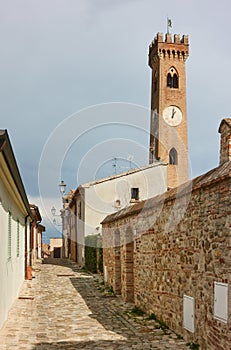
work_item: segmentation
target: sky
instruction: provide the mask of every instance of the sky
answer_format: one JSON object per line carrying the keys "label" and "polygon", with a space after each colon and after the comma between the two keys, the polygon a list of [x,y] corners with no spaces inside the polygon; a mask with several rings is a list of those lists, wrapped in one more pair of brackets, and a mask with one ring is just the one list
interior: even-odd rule
{"label": "sky", "polygon": [[186,63],[187,75],[187,106],[189,141],[189,155],[192,178],[217,166],[219,161],[219,138],[218,129],[221,119],[230,115],[231,47],[230,35],[231,31],[230,21],[231,5],[229,0],[212,1],[182,0],[161,1],[149,0],[10,0],[0,0],[0,40],[1,44],[0,67],[0,97],[0,128],[8,130],[22,177],[30,202],[38,204],[44,217],[44,224],[50,226],[47,235],[56,235],[57,230],[49,225],[45,217],[50,215],[49,210],[54,204],[58,212],[62,205],[58,185],[62,178],[67,185],[67,190],[78,187],[77,185],[115,172],[115,157],[117,172],[125,171],[129,166],[140,166],[148,163],[148,152],[150,116],[151,71],[148,65],[148,47],[157,32],[166,32],[166,16],[172,19],[172,33],[189,35],[190,55]]}

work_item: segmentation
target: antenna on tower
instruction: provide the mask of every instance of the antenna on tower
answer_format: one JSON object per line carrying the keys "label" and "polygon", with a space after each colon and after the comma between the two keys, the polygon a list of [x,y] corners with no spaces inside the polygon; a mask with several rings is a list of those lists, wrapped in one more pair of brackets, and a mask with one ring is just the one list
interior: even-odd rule
{"label": "antenna on tower", "polygon": [[117,158],[115,157],[113,158],[114,164],[113,162],[112,166],[114,169],[114,174],[117,174]]}
{"label": "antenna on tower", "polygon": [[128,155],[127,160],[129,161],[130,169],[132,168],[132,162],[134,158],[134,156],[132,155]]}

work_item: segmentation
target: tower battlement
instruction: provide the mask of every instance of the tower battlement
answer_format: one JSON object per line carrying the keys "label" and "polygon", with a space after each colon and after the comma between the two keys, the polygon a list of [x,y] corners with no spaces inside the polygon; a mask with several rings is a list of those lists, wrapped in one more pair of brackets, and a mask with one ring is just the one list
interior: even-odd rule
{"label": "tower battlement", "polygon": [[185,61],[189,55],[189,44],[188,35],[183,35],[181,38],[179,34],[174,34],[173,38],[172,36],[173,35],[169,33],[165,34],[165,38],[164,39],[163,33],[158,32],[156,36],[149,46],[149,66],[152,67],[152,59],[154,56],[158,56],[159,58],[176,59],[183,60]]}

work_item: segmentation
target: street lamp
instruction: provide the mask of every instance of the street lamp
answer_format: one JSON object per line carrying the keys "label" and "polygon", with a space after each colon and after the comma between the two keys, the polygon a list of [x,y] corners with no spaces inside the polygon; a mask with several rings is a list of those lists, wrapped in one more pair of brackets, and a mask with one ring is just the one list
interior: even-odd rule
{"label": "street lamp", "polygon": [[51,209],[52,216],[55,216],[56,212],[56,208],[53,206]]}
{"label": "street lamp", "polygon": [[62,195],[63,196],[65,192],[66,188],[66,185],[62,179],[61,182],[59,185],[60,191]]}

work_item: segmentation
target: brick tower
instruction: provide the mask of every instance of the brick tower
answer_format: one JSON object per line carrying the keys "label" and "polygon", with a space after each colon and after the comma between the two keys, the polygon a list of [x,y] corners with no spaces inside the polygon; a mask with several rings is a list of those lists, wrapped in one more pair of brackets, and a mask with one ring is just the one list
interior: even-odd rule
{"label": "brick tower", "polygon": [[171,34],[166,34],[164,41],[162,33],[159,32],[149,47],[149,65],[152,71],[151,108],[150,145],[150,154],[149,163],[153,163],[156,158],[168,163],[168,187],[175,187],[187,181],[188,179],[188,140],[187,123],[186,100],[186,76],[185,63],[189,53],[188,37],[184,35],[181,39],[179,35],[174,35],[174,41]]}

